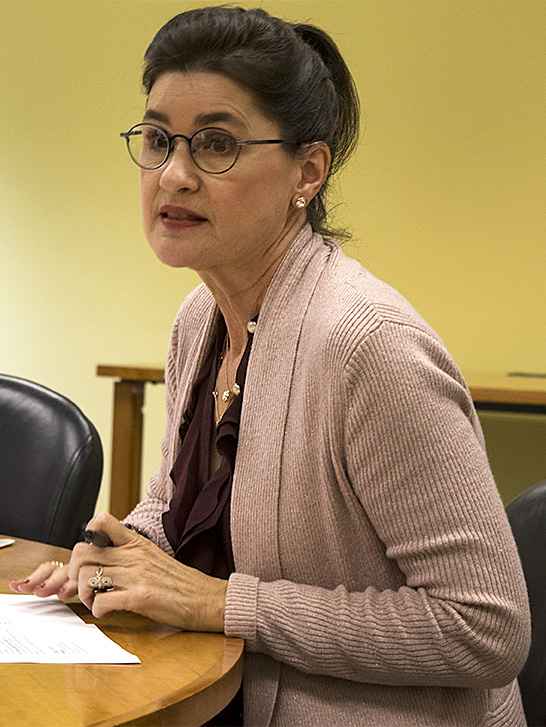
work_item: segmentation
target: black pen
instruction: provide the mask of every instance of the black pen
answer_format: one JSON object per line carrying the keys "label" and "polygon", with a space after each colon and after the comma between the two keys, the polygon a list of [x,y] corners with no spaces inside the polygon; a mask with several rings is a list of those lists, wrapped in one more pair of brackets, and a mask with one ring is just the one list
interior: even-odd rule
{"label": "black pen", "polygon": [[101,531],[89,530],[84,530],[84,540],[86,543],[95,545],[102,548],[107,547],[113,546],[113,543],[107,534]]}

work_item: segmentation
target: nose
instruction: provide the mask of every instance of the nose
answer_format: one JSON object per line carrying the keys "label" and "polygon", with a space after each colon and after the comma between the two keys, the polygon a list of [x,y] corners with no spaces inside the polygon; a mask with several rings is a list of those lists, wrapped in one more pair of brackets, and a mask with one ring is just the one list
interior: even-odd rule
{"label": "nose", "polygon": [[185,137],[177,138],[173,149],[167,161],[161,171],[160,186],[170,193],[175,193],[183,189],[195,190],[199,185],[199,171],[192,159],[189,150],[189,145]]}

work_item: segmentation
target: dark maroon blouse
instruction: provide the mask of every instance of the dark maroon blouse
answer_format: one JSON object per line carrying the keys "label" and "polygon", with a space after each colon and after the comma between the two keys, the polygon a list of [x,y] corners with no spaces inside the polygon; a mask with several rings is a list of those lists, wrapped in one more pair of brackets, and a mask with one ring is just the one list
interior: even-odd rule
{"label": "dark maroon blouse", "polygon": [[[175,485],[175,492],[168,511],[163,514],[164,531],[177,560],[218,578],[227,578],[235,569],[231,541],[230,518],[231,490],[237,447],[245,378],[253,337],[249,331],[246,347],[235,377],[241,393],[234,398],[217,427],[215,423],[215,403],[213,395],[226,328],[224,320],[220,317],[215,339],[196,381],[180,427],[181,449],[170,475]],[[217,470],[210,475],[210,444],[214,431],[221,463]]]}

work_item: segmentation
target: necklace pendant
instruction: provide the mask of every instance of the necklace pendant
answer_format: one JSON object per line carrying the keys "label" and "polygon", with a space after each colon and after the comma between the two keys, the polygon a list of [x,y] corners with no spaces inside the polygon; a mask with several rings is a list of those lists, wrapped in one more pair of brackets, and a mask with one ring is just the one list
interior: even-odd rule
{"label": "necklace pendant", "polygon": [[234,383],[232,390],[232,394],[233,392],[234,396],[238,396],[239,395],[241,390],[240,387],[237,383]]}
{"label": "necklace pendant", "polygon": [[222,397],[221,397],[223,402],[227,402],[228,401],[230,397],[232,392],[228,389],[223,392]]}

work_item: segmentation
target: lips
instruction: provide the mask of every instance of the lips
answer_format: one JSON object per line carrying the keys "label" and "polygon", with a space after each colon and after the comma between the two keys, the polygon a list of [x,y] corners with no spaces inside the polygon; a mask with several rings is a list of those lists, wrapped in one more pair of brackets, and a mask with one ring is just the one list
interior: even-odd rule
{"label": "lips", "polygon": [[163,221],[170,221],[174,223],[185,223],[189,222],[194,223],[204,222],[206,219],[197,213],[189,209],[182,207],[170,205],[165,205],[160,208],[160,215]]}

